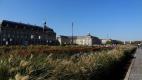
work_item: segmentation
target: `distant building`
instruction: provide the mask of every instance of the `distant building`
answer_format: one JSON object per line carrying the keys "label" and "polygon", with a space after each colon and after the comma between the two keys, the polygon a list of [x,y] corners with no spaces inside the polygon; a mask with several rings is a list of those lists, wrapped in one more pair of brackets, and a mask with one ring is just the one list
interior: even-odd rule
{"label": "distant building", "polygon": [[125,41],[122,43],[127,44],[140,44],[142,42],[140,41]]}
{"label": "distant building", "polygon": [[27,44],[25,45],[32,44],[55,44],[57,42],[56,39],[56,33],[52,30],[54,29],[52,29],[45,25],[47,24],[45,22],[44,27],[33,25],[21,23],[11,21],[3,20],[0,24],[0,45],[16,45]]}
{"label": "distant building", "polygon": [[112,40],[112,44],[123,44],[123,41],[117,40]]}
{"label": "distant building", "polygon": [[65,36],[61,35],[57,37],[57,39],[61,45],[68,45],[72,44],[72,37],[73,39],[73,44],[79,45],[90,46],[98,44],[101,44],[101,41],[98,37],[92,36],[89,34],[85,36],[72,36],[74,37],[70,36]]}
{"label": "distant building", "polygon": [[101,43],[104,44],[105,44],[109,41],[110,42],[113,40],[109,39],[101,39]]}
{"label": "distant building", "polygon": [[101,39],[102,44],[123,44],[123,42],[118,40],[106,39]]}

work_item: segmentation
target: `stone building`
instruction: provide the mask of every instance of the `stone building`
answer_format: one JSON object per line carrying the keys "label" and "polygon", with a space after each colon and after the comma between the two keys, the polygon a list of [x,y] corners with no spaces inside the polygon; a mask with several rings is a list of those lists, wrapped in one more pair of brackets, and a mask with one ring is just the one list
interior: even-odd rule
{"label": "stone building", "polygon": [[70,36],[66,36],[61,35],[57,36],[57,39],[61,46],[62,45],[70,45],[72,42],[72,40]]}
{"label": "stone building", "polygon": [[101,39],[102,44],[123,44],[123,42],[119,40],[106,39]]}
{"label": "stone building", "polygon": [[107,44],[107,42],[112,42],[112,40],[110,39],[101,39],[102,44]]}
{"label": "stone building", "polygon": [[24,45],[33,44],[55,44],[57,42],[56,37],[56,33],[52,30],[54,29],[52,29],[47,26],[46,27],[46,23],[44,23],[44,27],[33,25],[21,23],[11,21],[5,20],[3,20],[0,24],[0,45],[19,45],[24,44],[22,45],[26,44]]}
{"label": "stone building", "polygon": [[[85,46],[92,46],[92,45],[101,44],[101,40],[98,37],[93,36],[89,34],[84,36],[74,36],[72,37],[72,36],[63,36],[63,35],[58,36],[57,39],[61,45],[69,45],[72,44],[72,42],[73,42],[73,44],[76,44],[76,45],[85,45]],[[73,41],[72,41],[73,40]]]}

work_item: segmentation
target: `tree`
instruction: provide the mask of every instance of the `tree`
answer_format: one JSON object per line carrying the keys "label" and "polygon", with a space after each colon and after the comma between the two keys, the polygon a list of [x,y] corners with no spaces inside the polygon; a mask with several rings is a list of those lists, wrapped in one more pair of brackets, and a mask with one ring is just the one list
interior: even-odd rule
{"label": "tree", "polygon": [[113,41],[107,41],[106,44],[110,44],[111,46],[112,42]]}

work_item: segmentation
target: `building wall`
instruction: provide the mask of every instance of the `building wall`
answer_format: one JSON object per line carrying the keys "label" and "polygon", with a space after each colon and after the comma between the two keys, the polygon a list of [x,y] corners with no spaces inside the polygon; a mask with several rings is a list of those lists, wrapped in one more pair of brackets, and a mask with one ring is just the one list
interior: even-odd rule
{"label": "building wall", "polygon": [[93,37],[92,40],[92,44],[99,45],[101,44],[101,40],[99,38],[95,37]]}
{"label": "building wall", "polygon": [[56,33],[51,29],[50,28],[44,29],[42,27],[38,26],[32,25],[21,23],[14,22],[10,21],[4,21],[6,20],[2,21],[1,25],[0,26],[0,43],[1,45],[5,45],[6,43],[10,44],[14,44],[12,45],[17,44],[17,45],[20,44],[26,44],[24,43],[33,44],[51,44],[55,42],[56,42]]}
{"label": "building wall", "polygon": [[[89,35],[85,36],[73,36],[73,44],[81,45],[90,46],[97,44],[101,44],[101,40],[99,38],[92,36],[87,36]],[[72,40],[72,37],[70,36],[58,36],[57,39],[61,45],[64,44],[71,44]]]}
{"label": "building wall", "polygon": [[113,41],[110,39],[103,39],[101,40],[102,44],[105,44],[109,41]]}
{"label": "building wall", "polygon": [[83,37],[78,37],[76,38],[74,43],[80,45],[86,45],[91,46],[92,44],[92,38],[88,36],[81,36]]}
{"label": "building wall", "polygon": [[112,44],[123,44],[123,42],[118,40],[106,39],[102,39],[102,44],[106,44],[109,40],[111,43]]}
{"label": "building wall", "polygon": [[72,41],[69,37],[65,36],[58,36],[57,39],[61,45],[67,45],[71,44]]}

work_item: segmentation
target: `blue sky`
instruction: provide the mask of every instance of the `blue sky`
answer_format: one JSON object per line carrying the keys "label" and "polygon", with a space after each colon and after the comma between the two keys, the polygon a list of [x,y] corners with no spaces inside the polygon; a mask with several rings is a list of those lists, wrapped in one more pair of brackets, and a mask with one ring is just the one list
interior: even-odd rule
{"label": "blue sky", "polygon": [[53,28],[58,35],[71,35],[71,23],[74,22],[74,35],[85,35],[89,32],[93,35],[102,38],[109,38],[121,40],[142,40],[142,0],[0,0],[0,20],[7,19],[5,20],[10,20],[20,22],[34,24],[39,25],[43,25],[44,21],[47,21],[47,24],[52,28]]}

